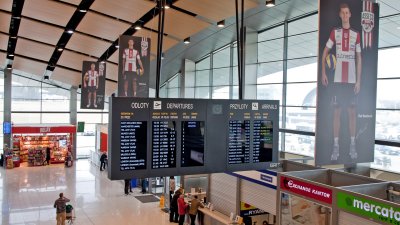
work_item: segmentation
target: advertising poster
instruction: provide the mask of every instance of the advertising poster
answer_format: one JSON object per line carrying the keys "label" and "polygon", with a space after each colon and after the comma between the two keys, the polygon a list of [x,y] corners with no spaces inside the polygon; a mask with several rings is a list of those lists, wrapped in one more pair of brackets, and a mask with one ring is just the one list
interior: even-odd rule
{"label": "advertising poster", "polygon": [[150,39],[146,37],[134,37],[136,36],[121,35],[119,41],[119,57],[118,90],[118,97],[149,97],[149,86],[150,52]]}
{"label": "advertising poster", "polygon": [[374,152],[376,105],[377,60],[378,46],[378,31],[379,9],[377,4],[370,1],[354,0],[319,0],[319,46],[318,69],[317,114],[315,154],[316,165],[361,163],[374,161]]}
{"label": "advertising poster", "polygon": [[303,198],[292,195],[285,193],[281,193],[281,225],[297,225],[301,224],[308,225],[332,225],[331,212],[331,208],[309,201]]}
{"label": "advertising poster", "polygon": [[90,61],[84,61],[82,68],[82,80],[81,105],[81,109],[104,109],[105,82],[106,72],[106,67],[105,63],[94,62]]}

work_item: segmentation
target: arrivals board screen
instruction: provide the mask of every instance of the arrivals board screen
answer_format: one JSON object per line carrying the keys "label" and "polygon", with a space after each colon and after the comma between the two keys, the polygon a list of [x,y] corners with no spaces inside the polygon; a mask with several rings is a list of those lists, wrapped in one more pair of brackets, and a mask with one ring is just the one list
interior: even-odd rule
{"label": "arrivals board screen", "polygon": [[279,102],[263,100],[214,100],[192,99],[150,99],[127,97],[111,97],[110,101],[109,136],[109,166],[108,175],[111,180],[118,180],[128,178],[136,178],[179,175],[238,171],[243,170],[266,169],[270,168],[270,163],[278,162],[278,130]]}

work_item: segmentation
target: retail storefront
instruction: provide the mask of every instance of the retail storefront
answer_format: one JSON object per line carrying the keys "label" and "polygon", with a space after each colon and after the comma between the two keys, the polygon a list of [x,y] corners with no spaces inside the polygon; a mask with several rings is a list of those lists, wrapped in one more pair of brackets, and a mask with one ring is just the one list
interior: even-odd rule
{"label": "retail storefront", "polygon": [[46,155],[48,154],[47,149],[50,149],[50,163],[64,163],[68,153],[72,148],[73,139],[76,132],[76,127],[71,125],[67,125],[63,126],[12,126],[12,141],[13,145],[11,150],[8,154],[8,159],[12,156],[13,166],[7,162],[7,168],[19,167],[21,163],[26,163],[27,166],[39,166],[46,165]]}

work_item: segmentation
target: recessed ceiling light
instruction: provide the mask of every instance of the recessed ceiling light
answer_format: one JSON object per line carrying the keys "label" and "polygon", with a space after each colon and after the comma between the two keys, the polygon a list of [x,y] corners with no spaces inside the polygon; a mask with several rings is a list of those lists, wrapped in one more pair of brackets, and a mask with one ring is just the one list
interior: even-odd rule
{"label": "recessed ceiling light", "polygon": [[9,57],[14,57],[14,54],[8,54]]}
{"label": "recessed ceiling light", "polygon": [[21,17],[19,16],[14,16],[11,18],[17,19],[21,19]]}
{"label": "recessed ceiling light", "polygon": [[12,65],[10,64],[8,64],[6,68],[9,70],[12,69]]}
{"label": "recessed ceiling light", "polygon": [[267,7],[271,7],[275,6],[275,0],[266,0],[266,5]]}
{"label": "recessed ceiling light", "polygon": [[79,9],[80,12],[85,13],[88,11],[85,9]]}
{"label": "recessed ceiling light", "polygon": [[106,63],[106,62],[107,61],[103,60],[99,63],[103,64]]}
{"label": "recessed ceiling light", "polygon": [[135,30],[139,30],[143,28],[142,27],[140,24],[136,24],[138,25],[135,25]]}
{"label": "recessed ceiling light", "polygon": [[57,50],[61,52],[61,51],[65,50],[61,47],[58,47]]}
{"label": "recessed ceiling light", "polygon": [[10,36],[11,39],[16,39],[18,37],[16,36]]}
{"label": "recessed ceiling light", "polygon": [[218,25],[216,26],[221,28],[225,26],[225,20],[221,20],[223,21],[220,21],[216,24]]}
{"label": "recessed ceiling light", "polygon": [[188,38],[185,38],[183,42],[185,43],[183,44],[189,44],[190,42],[190,37],[186,37]]}
{"label": "recessed ceiling light", "polygon": [[119,45],[115,45],[115,48],[119,48]]}
{"label": "recessed ceiling light", "polygon": [[47,75],[45,75],[44,78],[44,80],[49,80],[49,76]]}
{"label": "recessed ceiling light", "polygon": [[66,31],[67,33],[72,34],[74,33],[74,30],[70,29]]}

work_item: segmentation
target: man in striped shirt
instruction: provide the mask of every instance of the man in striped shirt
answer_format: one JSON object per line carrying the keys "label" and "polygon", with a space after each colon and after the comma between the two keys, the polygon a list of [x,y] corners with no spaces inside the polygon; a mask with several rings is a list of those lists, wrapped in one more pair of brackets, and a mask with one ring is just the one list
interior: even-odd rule
{"label": "man in striped shirt", "polygon": [[[139,51],[135,49],[134,48],[134,40],[129,38],[128,43],[128,48],[124,49],[122,57],[123,57],[123,63],[124,87],[125,96],[128,96],[128,88],[129,82],[132,82],[132,91],[133,97],[136,97],[137,87],[137,80],[138,76],[144,73],[144,71]],[[137,67],[137,63],[139,64],[140,68]]]}
{"label": "man in striped shirt", "polygon": [[[344,3],[340,5],[339,16],[342,23],[342,27],[333,29],[324,49],[322,57],[323,62],[332,48],[335,47],[336,51],[336,57],[337,61],[334,75],[333,84],[331,84],[334,95],[332,101],[334,105],[333,131],[334,137],[334,143],[331,158],[334,161],[338,159],[339,155],[339,135],[342,109],[347,111],[348,116],[350,139],[350,145],[349,154],[352,159],[356,159],[357,155],[355,143],[356,129],[356,118],[355,99],[360,90],[362,63],[361,56],[360,33],[352,29],[350,25],[350,21],[351,13],[348,5]],[[322,83],[324,86],[328,86],[328,78],[326,72],[326,65],[322,62]]]}
{"label": "man in striped shirt", "polygon": [[59,197],[55,202],[54,204],[54,208],[56,208],[56,212],[57,214],[56,218],[57,222],[57,225],[65,225],[66,215],[66,203],[70,201],[69,199],[64,197],[62,192],[61,194],[60,192]]}

